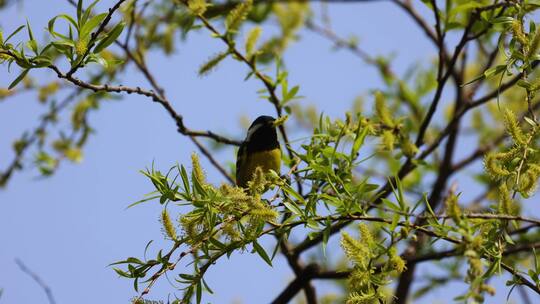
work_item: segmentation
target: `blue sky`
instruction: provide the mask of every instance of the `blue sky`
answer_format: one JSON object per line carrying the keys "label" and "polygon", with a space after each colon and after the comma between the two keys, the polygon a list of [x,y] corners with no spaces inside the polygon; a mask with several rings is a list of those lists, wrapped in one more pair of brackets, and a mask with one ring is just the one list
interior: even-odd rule
{"label": "blue sky", "polygon": [[[145,243],[154,239],[154,249],[164,244],[158,220],[160,204],[147,204],[126,210],[127,206],[152,190],[151,184],[137,171],[152,165],[164,170],[178,162],[188,164],[190,154],[197,149],[187,139],[176,132],[174,123],[163,109],[146,98],[130,95],[121,100],[103,103],[99,111],[90,118],[96,132],[86,147],[84,161],[76,165],[65,163],[52,178],[41,179],[33,169],[15,175],[7,189],[0,191],[0,286],[4,291],[0,303],[45,303],[46,299],[42,290],[16,266],[13,259],[18,258],[42,277],[52,289],[58,303],[91,303],[98,301],[109,303],[126,303],[135,293],[129,280],[119,279],[107,264],[131,256],[142,256]],[[238,120],[243,114],[251,119],[261,114],[275,114],[271,105],[256,96],[261,85],[253,80],[243,82],[247,69],[237,62],[226,60],[215,72],[204,78],[197,76],[198,66],[223,46],[204,31],[190,37],[187,43],[179,46],[174,56],[166,58],[159,54],[151,54],[149,64],[178,112],[184,115],[187,126],[196,129],[211,129],[241,139],[244,131]],[[356,96],[381,84],[376,71],[346,51],[333,51],[327,41],[310,32],[302,31],[300,40],[291,47],[285,57],[291,84],[301,84],[302,103],[312,103],[327,114],[336,117],[349,107]],[[394,69],[401,72],[417,62],[429,63],[435,56],[434,49],[407,16],[388,2],[377,3],[328,5],[334,29],[343,36],[356,35],[360,38],[360,46],[371,54],[396,54]],[[207,280],[217,295],[204,298],[211,303],[231,303],[237,300],[246,303],[265,303],[283,288],[292,275],[284,260],[279,257],[271,269],[255,255],[245,252],[224,260],[211,269]],[[11,141],[36,123],[36,118],[45,110],[31,95],[23,94],[0,103],[0,169],[12,159]],[[73,8],[62,0],[50,1],[26,0],[21,4],[0,12],[0,27],[7,33],[30,19],[36,36],[43,35],[48,19],[60,13],[73,13]],[[172,289],[166,280],[160,280],[147,299],[163,300]],[[445,290],[439,290],[430,298],[423,299],[423,303],[450,303],[451,299]],[[140,75],[130,72],[122,82],[127,85],[148,87]],[[9,74],[6,67],[1,67],[0,87],[6,87],[17,74],[15,69]],[[212,182],[218,184],[223,180],[205,160],[204,165]],[[218,154],[219,160],[234,161],[234,150],[226,149]],[[499,289],[498,300],[505,298],[502,285],[498,284]],[[109,7],[113,1],[103,0],[99,8]],[[56,76],[48,72],[38,75],[51,79]],[[325,283],[321,290],[331,290]],[[321,6],[313,5],[316,13]]]}

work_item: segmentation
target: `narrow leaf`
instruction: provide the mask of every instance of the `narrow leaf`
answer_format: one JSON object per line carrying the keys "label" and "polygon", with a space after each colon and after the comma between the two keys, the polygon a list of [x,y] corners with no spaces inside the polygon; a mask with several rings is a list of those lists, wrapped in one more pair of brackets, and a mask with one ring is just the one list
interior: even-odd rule
{"label": "narrow leaf", "polygon": [[271,260],[267,254],[262,246],[256,241],[254,241],[253,244],[253,246],[255,250],[268,265],[272,266],[272,264]]}
{"label": "narrow leaf", "polygon": [[10,90],[16,86],[21,80],[23,80],[29,71],[31,69],[25,69],[13,82],[9,85],[8,90]]}
{"label": "narrow leaf", "polygon": [[107,35],[107,36],[100,41],[94,49],[95,54],[100,52],[112,44],[119,37],[123,30],[125,26],[125,22],[121,22],[115,26]]}

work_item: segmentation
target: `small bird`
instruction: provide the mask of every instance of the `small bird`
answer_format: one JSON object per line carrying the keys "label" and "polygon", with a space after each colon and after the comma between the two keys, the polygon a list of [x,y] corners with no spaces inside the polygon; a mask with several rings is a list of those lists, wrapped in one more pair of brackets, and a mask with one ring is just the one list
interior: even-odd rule
{"label": "small bird", "polygon": [[246,138],[241,144],[237,154],[236,171],[236,180],[237,186],[245,188],[248,186],[248,182],[252,180],[254,174],[257,167],[261,167],[264,173],[269,172],[269,170],[273,170],[279,174],[281,163],[281,153],[280,146],[278,141],[275,123],[275,118],[268,116],[259,116],[251,125],[248,130]]}

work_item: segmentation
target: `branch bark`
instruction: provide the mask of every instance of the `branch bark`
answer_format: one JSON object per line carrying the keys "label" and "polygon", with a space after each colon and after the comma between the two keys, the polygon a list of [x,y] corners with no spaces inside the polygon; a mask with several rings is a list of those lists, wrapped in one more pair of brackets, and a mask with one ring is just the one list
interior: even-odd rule
{"label": "branch bark", "polygon": [[42,288],[46,295],[48,300],[49,304],[56,304],[56,302],[53,294],[51,289],[45,282],[41,277],[31,270],[19,259],[15,259],[15,263],[17,264],[21,271],[28,275]]}

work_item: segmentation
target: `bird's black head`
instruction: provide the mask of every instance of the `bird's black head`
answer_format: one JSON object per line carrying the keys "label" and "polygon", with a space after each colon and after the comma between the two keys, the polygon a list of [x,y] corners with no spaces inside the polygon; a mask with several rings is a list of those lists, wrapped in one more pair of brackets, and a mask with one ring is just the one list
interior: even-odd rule
{"label": "bird's black head", "polygon": [[251,125],[249,129],[251,130],[253,127],[260,126],[269,125],[273,126],[273,124],[275,120],[273,117],[263,115],[256,118]]}
{"label": "bird's black head", "polygon": [[277,134],[276,129],[274,125],[275,119],[270,116],[260,116],[256,118],[249,128],[247,133],[246,140],[245,140],[248,146],[248,150],[265,150],[274,148],[279,147],[279,143],[277,139]]}

